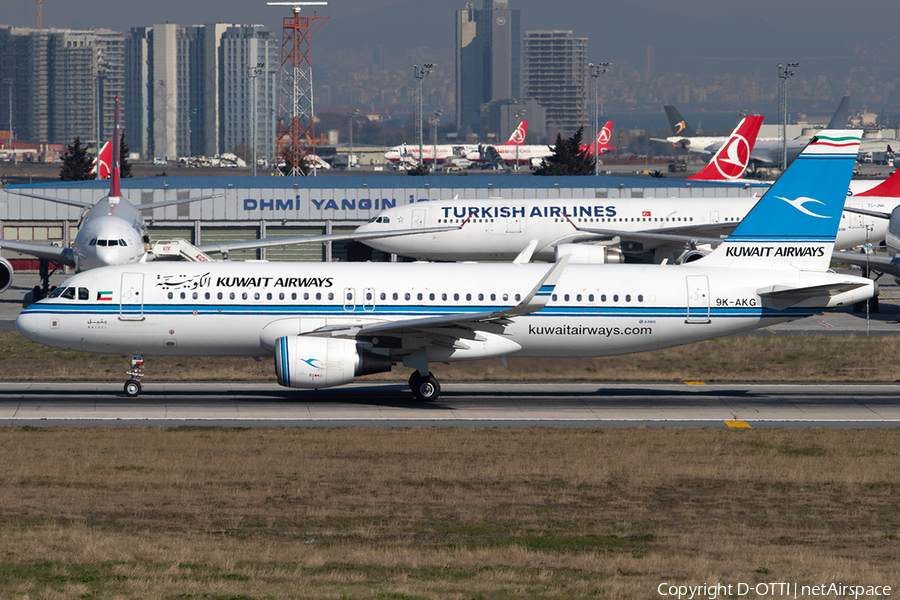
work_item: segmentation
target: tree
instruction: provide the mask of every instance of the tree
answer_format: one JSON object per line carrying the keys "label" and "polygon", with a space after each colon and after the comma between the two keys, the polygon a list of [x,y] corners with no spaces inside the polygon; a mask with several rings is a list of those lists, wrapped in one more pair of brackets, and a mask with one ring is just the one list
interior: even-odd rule
{"label": "tree", "polygon": [[587,148],[581,150],[584,128],[580,127],[571,138],[563,139],[558,133],[553,154],[545,159],[540,166],[534,171],[534,175],[555,176],[582,175],[593,175],[595,168],[595,160]]}
{"label": "tree", "polygon": [[125,141],[124,133],[121,134],[120,141],[119,166],[120,170],[120,178],[129,178],[133,177],[131,168],[131,164],[128,159],[129,149]]}
{"label": "tree", "polygon": [[62,158],[62,164],[60,172],[60,177],[61,181],[76,181],[89,180],[94,178],[91,172],[92,168],[92,159],[88,156],[87,147],[83,146],[81,142],[80,137],[76,137],[73,145],[69,145],[66,152]]}

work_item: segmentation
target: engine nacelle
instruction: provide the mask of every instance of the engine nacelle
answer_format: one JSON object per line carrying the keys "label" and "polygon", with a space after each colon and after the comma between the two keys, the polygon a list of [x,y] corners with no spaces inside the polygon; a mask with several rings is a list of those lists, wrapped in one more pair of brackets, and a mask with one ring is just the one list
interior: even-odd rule
{"label": "engine nacelle", "polygon": [[278,339],[275,348],[275,366],[278,383],[286,387],[310,389],[316,389],[337,386],[353,382],[354,376],[390,371],[392,362],[389,357],[377,355],[359,349],[355,340],[299,336],[286,336]]}
{"label": "engine nacelle", "polygon": [[555,258],[557,262],[562,256],[569,255],[570,257],[569,264],[593,264],[616,263],[624,263],[624,255],[619,251],[606,246],[587,244],[560,244],[555,247]]}
{"label": "engine nacelle", "polygon": [[709,254],[710,252],[696,249],[694,250],[687,251],[680,256],[676,262],[676,264],[686,264],[700,259]]}
{"label": "engine nacelle", "polygon": [[11,264],[7,260],[0,257],[0,294],[9,288],[13,280],[14,270]]}

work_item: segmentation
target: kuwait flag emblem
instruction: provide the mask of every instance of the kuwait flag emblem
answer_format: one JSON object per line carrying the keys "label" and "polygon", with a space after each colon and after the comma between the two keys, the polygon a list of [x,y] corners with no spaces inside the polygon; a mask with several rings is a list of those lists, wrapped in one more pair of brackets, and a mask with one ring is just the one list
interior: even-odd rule
{"label": "kuwait flag emblem", "polygon": [[98,301],[112,301],[113,292],[111,291],[98,291],[97,298]]}

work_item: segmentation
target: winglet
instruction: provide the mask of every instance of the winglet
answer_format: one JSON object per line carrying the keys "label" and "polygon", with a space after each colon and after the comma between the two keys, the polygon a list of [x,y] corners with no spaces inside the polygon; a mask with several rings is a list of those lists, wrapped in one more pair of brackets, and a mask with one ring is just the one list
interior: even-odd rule
{"label": "winglet", "polygon": [[544,308],[551,298],[557,284],[570,259],[570,255],[565,255],[556,262],[548,271],[544,277],[540,280],[526,297],[517,305],[511,309],[499,312],[496,316],[512,316],[528,314],[537,312]]}
{"label": "winglet", "polygon": [[900,198],[900,168],[889,177],[878,185],[869,190],[855,195],[855,196],[872,197],[877,197]]}
{"label": "winglet", "polygon": [[119,98],[117,94],[116,99],[116,105],[115,122],[116,120],[115,134],[113,139],[112,158],[112,172],[110,192],[110,197],[121,197],[120,181],[119,148],[120,133],[119,114]]}
{"label": "winglet", "polygon": [[512,262],[515,264],[523,264],[528,263],[531,259],[538,244],[539,240],[531,240],[521,252],[517,256]]}

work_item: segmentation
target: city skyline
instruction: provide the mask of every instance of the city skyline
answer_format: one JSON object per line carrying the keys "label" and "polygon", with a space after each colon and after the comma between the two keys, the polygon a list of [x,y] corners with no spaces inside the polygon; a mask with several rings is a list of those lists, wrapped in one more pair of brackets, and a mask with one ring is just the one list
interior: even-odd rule
{"label": "city skyline", "polygon": [[[614,63],[601,91],[609,115],[620,116],[614,111],[657,115],[646,126],[663,126],[662,103],[681,103],[684,114],[715,113],[720,117],[707,119],[708,127],[725,127],[724,113],[739,110],[766,112],[770,120],[775,117],[776,62],[796,61],[802,64],[790,82],[791,112],[823,110],[847,92],[853,96],[852,110],[892,111],[900,115],[900,68],[895,58],[900,38],[893,30],[893,19],[879,18],[892,13],[893,3],[875,0],[851,11],[837,0],[784,3],[762,0],[753,4],[753,17],[746,17],[747,7],[705,0],[689,0],[676,4],[655,0],[628,0],[600,9],[587,0],[570,0],[550,9],[534,0],[510,0],[509,7],[522,11],[522,31],[554,29],[572,30],[574,35],[588,37],[588,61]],[[404,0],[336,0],[330,8],[331,18],[314,38],[313,62],[318,84],[329,87],[316,94],[323,110],[354,107],[401,112],[406,109],[406,86],[412,91],[411,61],[440,58],[438,67],[452,80],[455,12],[465,7],[465,0],[435,4]],[[282,18],[290,14],[286,8],[267,7],[264,2],[177,3],[161,0],[150,6],[129,6],[126,12],[110,0],[87,3],[79,0],[61,5],[44,2],[44,28],[109,28],[121,32],[166,21],[185,25],[220,22],[263,25],[280,37]],[[36,0],[0,0],[9,26],[35,27]],[[433,77],[426,89],[434,106],[452,115],[455,90]],[[384,69],[379,75],[393,82],[380,93],[351,82],[363,78],[377,60],[373,56],[378,46]],[[653,56],[651,77],[647,77],[647,54]]]}

